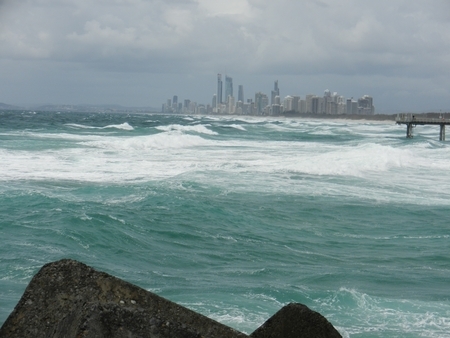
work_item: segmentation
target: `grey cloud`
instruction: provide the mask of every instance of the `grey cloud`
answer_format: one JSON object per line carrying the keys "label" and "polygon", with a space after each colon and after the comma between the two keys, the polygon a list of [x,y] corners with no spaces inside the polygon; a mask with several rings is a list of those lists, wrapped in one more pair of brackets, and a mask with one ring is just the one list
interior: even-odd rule
{"label": "grey cloud", "polygon": [[[21,2],[0,0],[0,65],[25,63],[32,69],[45,61],[49,71],[56,73],[48,83],[58,83],[57,74],[71,74],[79,83],[90,81],[90,74],[95,74],[96,78],[120,78],[124,76],[147,76],[150,87],[153,78],[164,79],[163,74],[179,74],[188,84],[197,73],[199,85],[209,76],[213,85],[216,72],[227,72],[241,78],[263,78],[270,82],[275,77],[284,77],[292,91],[305,90],[292,79],[307,78],[311,86],[332,87],[326,83],[344,84],[348,88],[355,84],[377,92],[384,97],[383,85],[403,97],[418,95],[425,98],[429,91],[420,87],[436,88],[440,95],[449,94],[443,88],[450,88],[448,77],[450,69],[450,3],[446,0],[431,0],[426,3],[416,0],[379,1],[371,2],[356,0],[329,1],[325,0],[281,0],[276,2],[267,0],[182,0],[114,0],[89,1],[85,0],[29,0]],[[407,80],[412,88],[394,88]],[[12,90],[6,88],[7,77],[1,85],[13,96]],[[184,82],[180,80],[178,85],[171,82],[170,86],[182,86]],[[0,97],[0,101],[8,101],[8,97]],[[107,89],[102,94],[107,101]],[[206,90],[198,87],[197,92]]]}

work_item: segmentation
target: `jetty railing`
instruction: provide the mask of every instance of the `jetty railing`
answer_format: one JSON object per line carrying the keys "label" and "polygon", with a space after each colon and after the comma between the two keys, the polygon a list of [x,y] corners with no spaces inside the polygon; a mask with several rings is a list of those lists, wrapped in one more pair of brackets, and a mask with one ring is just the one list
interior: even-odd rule
{"label": "jetty railing", "polygon": [[398,114],[395,120],[397,124],[404,124],[407,126],[406,135],[407,138],[413,138],[412,132],[413,128],[418,125],[440,125],[440,134],[439,141],[445,141],[445,126],[450,124],[450,119],[447,119],[442,116],[435,118],[431,118],[420,116],[416,116],[412,114]]}

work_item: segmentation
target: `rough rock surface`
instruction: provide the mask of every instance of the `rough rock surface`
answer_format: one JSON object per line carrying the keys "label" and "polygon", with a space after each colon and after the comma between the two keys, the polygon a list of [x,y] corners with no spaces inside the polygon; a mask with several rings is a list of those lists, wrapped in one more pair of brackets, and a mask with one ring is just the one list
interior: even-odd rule
{"label": "rough rock surface", "polygon": [[341,338],[341,336],[328,320],[320,314],[310,309],[306,306],[298,303],[292,303],[285,306],[269,319],[260,327],[251,334],[250,337],[255,338],[277,338],[281,337],[286,338],[302,337],[321,338]]}
{"label": "rough rock surface", "polygon": [[[77,261],[66,259],[47,264],[34,276],[16,307],[0,329],[0,337],[66,337],[70,338],[111,337],[190,338],[211,337],[229,338],[249,337],[244,334],[195,312],[129,283],[102,272],[97,271]],[[336,330],[324,317],[300,304],[290,304],[282,309],[251,335],[252,338],[278,337],[341,337],[337,335],[326,334]]]}

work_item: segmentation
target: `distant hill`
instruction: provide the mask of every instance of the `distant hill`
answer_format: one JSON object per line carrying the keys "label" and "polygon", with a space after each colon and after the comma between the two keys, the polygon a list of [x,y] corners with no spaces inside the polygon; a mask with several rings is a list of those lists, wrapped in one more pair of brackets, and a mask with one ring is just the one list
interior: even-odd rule
{"label": "distant hill", "polygon": [[20,110],[24,109],[24,108],[16,106],[3,103],[0,103],[0,110]]}

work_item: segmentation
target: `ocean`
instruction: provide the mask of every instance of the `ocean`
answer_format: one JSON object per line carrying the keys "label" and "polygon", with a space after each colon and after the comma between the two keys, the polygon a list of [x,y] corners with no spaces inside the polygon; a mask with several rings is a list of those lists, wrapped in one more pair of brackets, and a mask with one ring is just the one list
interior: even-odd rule
{"label": "ocean", "polygon": [[64,258],[72,258],[135,284],[243,332],[251,333],[285,304],[299,302],[324,315],[344,337],[450,337],[450,142],[439,142],[439,127],[418,125],[411,140],[406,138],[406,128],[391,121],[377,121],[235,116],[208,116],[108,113],[75,113],[3,111],[0,116],[0,326],[14,308],[32,277],[44,264]]}

